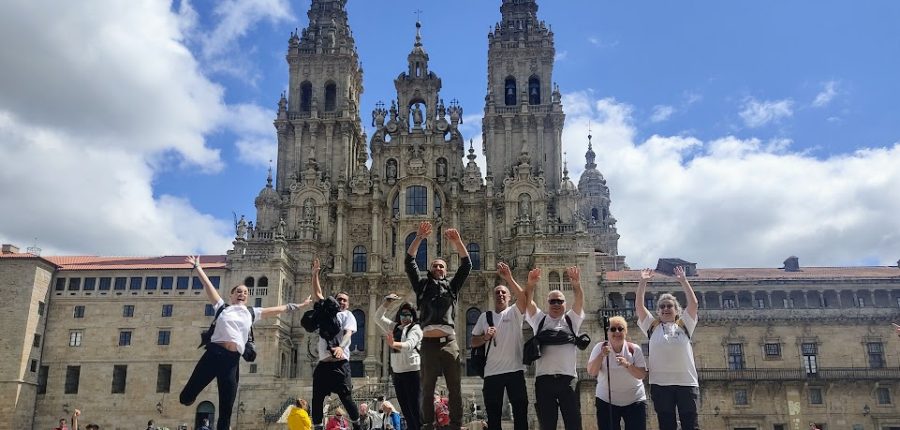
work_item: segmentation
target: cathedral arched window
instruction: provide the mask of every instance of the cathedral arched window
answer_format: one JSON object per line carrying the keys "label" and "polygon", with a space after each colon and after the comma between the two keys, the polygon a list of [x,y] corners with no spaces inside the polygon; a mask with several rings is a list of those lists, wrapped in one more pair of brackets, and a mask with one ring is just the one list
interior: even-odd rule
{"label": "cathedral arched window", "polygon": [[332,112],[336,110],[336,97],[337,93],[336,84],[333,82],[328,82],[325,86],[325,99],[324,110],[327,112]]}
{"label": "cathedral arched window", "polygon": [[540,96],[541,88],[540,81],[538,77],[533,75],[529,79],[528,85],[528,89],[529,105],[537,105],[541,104],[541,94]]}
{"label": "cathedral arched window", "polygon": [[564,291],[568,291],[572,290],[572,287],[570,278],[568,274],[568,272],[563,272],[562,278],[562,282],[560,290]]}
{"label": "cathedral arched window", "polygon": [[246,277],[243,284],[249,289],[252,289],[255,285],[255,281],[253,277]]}
{"label": "cathedral arched window", "polygon": [[597,208],[592,208],[591,211],[591,220],[593,221],[597,221],[600,219],[599,216],[599,212]]}
{"label": "cathedral arched window", "polygon": [[427,189],[423,186],[411,186],[406,188],[406,215],[427,215]]}
{"label": "cathedral arched window", "polygon": [[367,268],[367,249],[361,245],[357,246],[353,249],[352,264],[352,272],[357,273],[362,273],[366,272]]}
{"label": "cathedral arched window", "polygon": [[[415,261],[420,271],[429,269],[428,268],[427,243],[427,239],[423,239],[420,243],[417,252]],[[413,241],[415,240],[416,235],[415,231],[406,237],[404,250],[408,250]]]}
{"label": "cathedral arched window", "polygon": [[352,334],[351,339],[351,351],[365,351],[366,346],[365,342],[366,338],[366,317],[365,312],[360,309],[352,310],[352,313],[356,320],[357,326],[357,331]]}
{"label": "cathedral arched window", "polygon": [[312,84],[308,81],[304,81],[300,87],[300,110],[303,112],[311,112],[312,88]]}
{"label": "cathedral arched window", "polygon": [[505,106],[512,106],[516,105],[516,96],[517,90],[516,81],[514,77],[510,76],[505,79],[504,94]]}
{"label": "cathedral arched window", "polygon": [[472,270],[481,270],[480,250],[480,246],[476,243],[468,243],[467,248],[472,266]]}
{"label": "cathedral arched window", "polygon": [[555,271],[550,271],[548,278],[549,286],[549,290],[560,290],[562,289],[560,277],[559,273]]}
{"label": "cathedral arched window", "polygon": [[258,287],[268,287],[268,278],[264,276],[262,278],[261,276],[257,284]]}
{"label": "cathedral arched window", "polygon": [[[477,308],[468,308],[466,312],[466,348],[471,350],[472,331],[478,320],[482,312]],[[471,362],[467,359],[467,367],[466,365],[467,376],[475,376],[477,374]],[[466,357],[470,356],[467,352]]]}

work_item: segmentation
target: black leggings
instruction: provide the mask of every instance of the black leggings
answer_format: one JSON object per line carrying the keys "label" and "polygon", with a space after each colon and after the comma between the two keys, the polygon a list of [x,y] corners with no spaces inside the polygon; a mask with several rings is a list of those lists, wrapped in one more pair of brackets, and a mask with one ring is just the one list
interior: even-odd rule
{"label": "black leggings", "polygon": [[313,396],[311,405],[312,411],[312,424],[320,429],[323,422],[323,406],[325,398],[331,393],[335,393],[342,403],[351,422],[357,428],[359,421],[359,412],[352,398],[352,382],[349,361],[344,360],[336,362],[318,362],[313,374]]}
{"label": "black leggings", "polygon": [[422,401],[419,370],[393,374],[393,383],[400,408],[406,420],[408,429],[421,429]]}
{"label": "black leggings", "polygon": [[218,344],[209,343],[205,352],[195,367],[179,398],[181,404],[188,406],[192,405],[199,394],[214,378],[217,382],[219,401],[219,415],[216,426],[216,430],[228,430],[230,426],[232,411],[238,388],[240,354],[226,349]]}

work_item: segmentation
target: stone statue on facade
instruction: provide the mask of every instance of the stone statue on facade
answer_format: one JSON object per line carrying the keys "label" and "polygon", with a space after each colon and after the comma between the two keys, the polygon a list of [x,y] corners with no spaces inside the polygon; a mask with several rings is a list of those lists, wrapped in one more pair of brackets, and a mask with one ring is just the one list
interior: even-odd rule
{"label": "stone statue on facade", "polygon": [[418,103],[413,105],[412,112],[411,110],[413,121],[413,127],[417,129],[422,127],[423,119],[423,113]]}
{"label": "stone statue on facade", "polygon": [[244,215],[241,215],[240,220],[236,224],[236,239],[245,239],[247,231],[247,223]]}

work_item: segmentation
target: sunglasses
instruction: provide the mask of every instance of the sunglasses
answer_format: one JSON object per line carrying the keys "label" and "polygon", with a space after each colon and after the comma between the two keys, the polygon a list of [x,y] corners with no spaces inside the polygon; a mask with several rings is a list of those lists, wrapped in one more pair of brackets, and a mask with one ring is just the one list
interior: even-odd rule
{"label": "sunglasses", "polygon": [[675,307],[675,305],[671,304],[661,304],[657,307],[660,309],[674,309]]}
{"label": "sunglasses", "polygon": [[626,328],[613,326],[614,327],[610,327],[609,330],[611,332],[625,332]]}
{"label": "sunglasses", "polygon": [[340,302],[348,302],[348,299],[343,297],[337,297],[336,300]]}
{"label": "sunglasses", "polygon": [[565,303],[565,300],[563,299],[551,299],[547,302],[551,305],[561,305]]}
{"label": "sunglasses", "polygon": [[400,316],[402,318],[411,318],[412,316],[412,314],[408,313],[401,313]]}

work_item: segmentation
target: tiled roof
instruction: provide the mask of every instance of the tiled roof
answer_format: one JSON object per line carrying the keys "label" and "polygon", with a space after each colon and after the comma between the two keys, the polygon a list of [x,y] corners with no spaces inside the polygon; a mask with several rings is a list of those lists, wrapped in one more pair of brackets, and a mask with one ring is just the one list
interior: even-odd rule
{"label": "tiled roof", "polygon": [[47,263],[52,265],[56,265],[56,263],[45,257],[42,257],[38,255],[29,253],[21,253],[15,252],[17,253],[0,253],[0,259],[37,259],[42,260]]}
{"label": "tiled roof", "polygon": [[[152,269],[191,269],[191,265],[185,262],[186,256],[135,257],[75,256],[54,256],[45,258],[60,266],[60,271],[73,270],[129,270]],[[199,260],[205,269],[217,269],[226,267],[226,255],[202,255]]]}
{"label": "tiled roof", "polygon": [[[774,268],[725,268],[697,269],[697,276],[688,277],[690,281],[724,281],[747,280],[792,280],[815,279],[869,279],[900,278],[900,269],[896,266],[862,266],[860,267],[802,267],[799,272],[788,272],[782,269]],[[606,277],[609,282],[637,282],[640,278],[640,270],[628,270],[626,271],[608,271]],[[654,280],[674,281],[674,276],[654,271]]]}

